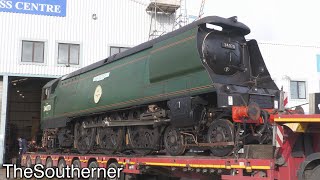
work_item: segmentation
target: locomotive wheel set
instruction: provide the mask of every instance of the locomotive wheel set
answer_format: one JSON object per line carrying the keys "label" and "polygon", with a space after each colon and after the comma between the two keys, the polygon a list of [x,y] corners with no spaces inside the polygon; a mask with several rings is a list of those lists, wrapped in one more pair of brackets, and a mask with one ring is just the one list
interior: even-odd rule
{"label": "locomotive wheel set", "polygon": [[[138,154],[147,154],[164,151],[173,156],[183,155],[187,150],[204,151],[210,150],[212,155],[222,157],[235,153],[246,144],[271,144],[272,133],[271,121],[278,105],[279,91],[270,76],[255,40],[246,41],[244,36],[250,33],[250,29],[245,25],[237,21],[237,17],[225,18],[213,16],[204,18],[158,38],[141,44],[126,51],[112,56],[62,77],[51,81],[43,87],[41,125],[43,132],[43,146],[49,149],[76,149],[83,154],[99,151],[108,154],[127,152]],[[215,26],[220,26],[223,30],[218,30]]]}

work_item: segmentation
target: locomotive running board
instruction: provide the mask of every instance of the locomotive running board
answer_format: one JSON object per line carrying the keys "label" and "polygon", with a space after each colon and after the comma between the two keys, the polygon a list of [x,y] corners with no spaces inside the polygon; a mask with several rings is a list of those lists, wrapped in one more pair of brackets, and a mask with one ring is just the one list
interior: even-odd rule
{"label": "locomotive running board", "polygon": [[83,124],[83,128],[87,128],[104,127],[112,127],[129,126],[134,126],[151,125],[156,125],[164,123],[166,123],[170,122],[170,119],[165,119],[163,120],[117,120],[113,121],[105,120],[99,123],[89,124]]}

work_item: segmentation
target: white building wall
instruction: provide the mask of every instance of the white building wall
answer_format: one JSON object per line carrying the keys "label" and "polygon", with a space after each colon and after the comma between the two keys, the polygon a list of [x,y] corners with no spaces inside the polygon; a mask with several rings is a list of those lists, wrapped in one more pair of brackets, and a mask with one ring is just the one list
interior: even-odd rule
{"label": "white building wall", "polygon": [[[287,107],[290,107],[310,102],[309,101],[308,97],[309,93],[320,92],[319,86],[320,76],[319,72],[317,72],[317,60],[316,56],[320,54],[320,46],[314,45],[295,45],[291,44],[269,43],[262,43],[262,41],[259,45],[261,51],[269,71],[272,77],[280,89],[283,86],[284,91],[287,92],[289,100]],[[290,95],[290,81],[306,81],[306,99],[293,99]],[[303,106],[305,113],[309,111],[308,105]]]}
{"label": "white building wall", "polygon": [[[42,76],[58,76],[66,74],[84,66],[105,58],[109,56],[109,46],[115,45],[118,46],[126,46],[131,47],[148,40],[150,19],[150,15],[146,11],[146,3],[141,3],[131,0],[95,0],[91,1],[67,0],[66,17],[60,17],[36,15],[12,13],[0,12],[0,20],[1,24],[0,33],[0,74],[10,74]],[[45,64],[39,64],[21,63],[21,40],[38,40],[45,41]],[[73,67],[57,66],[57,42],[80,43],[81,51],[80,66]],[[92,17],[93,13],[97,15],[96,21]]]}
{"label": "white building wall", "polygon": [[[150,20],[150,15],[146,11],[149,0],[66,0],[66,17],[62,17],[14,13],[0,12],[0,75],[4,79],[0,81],[0,109],[1,113],[0,124],[0,166],[3,162],[5,129],[7,117],[7,94],[8,80],[8,76],[26,76],[49,77],[58,77],[108,57],[110,52],[110,46],[132,47],[148,40],[149,36]],[[44,63],[21,63],[22,40],[37,41],[45,41],[45,46]],[[69,43],[80,44],[80,65],[68,67],[64,65],[58,65],[57,61],[58,57],[58,43]],[[171,17],[164,16],[159,19],[159,23],[171,29],[173,23]],[[93,14],[96,14],[97,19],[93,19]]]}

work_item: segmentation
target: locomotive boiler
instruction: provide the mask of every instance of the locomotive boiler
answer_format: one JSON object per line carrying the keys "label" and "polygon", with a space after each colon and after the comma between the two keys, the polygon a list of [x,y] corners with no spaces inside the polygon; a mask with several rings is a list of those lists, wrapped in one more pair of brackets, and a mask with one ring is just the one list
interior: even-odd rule
{"label": "locomotive boiler", "polygon": [[269,120],[273,110],[277,108],[279,95],[279,90],[271,78],[255,40],[246,41],[245,36],[250,33],[250,29],[242,23],[238,22],[236,17],[226,18],[212,16],[206,17],[160,37],[144,43],[118,54],[112,56],[47,83],[43,88],[41,126],[43,130],[43,146],[50,148],[68,149],[73,148],[82,154],[96,151],[100,151],[106,154],[121,152],[128,152],[140,154],[145,154],[164,151],[171,155],[182,155],[188,150],[193,149],[210,150],[213,156],[225,156],[248,144],[254,143],[269,144],[272,133]]}

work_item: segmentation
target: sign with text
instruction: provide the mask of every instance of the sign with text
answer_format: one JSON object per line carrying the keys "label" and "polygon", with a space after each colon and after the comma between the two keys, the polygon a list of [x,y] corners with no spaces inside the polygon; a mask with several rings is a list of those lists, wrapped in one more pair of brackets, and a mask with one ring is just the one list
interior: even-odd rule
{"label": "sign with text", "polygon": [[0,0],[0,12],[24,13],[27,14],[48,15],[51,16],[61,16],[65,17],[66,15],[66,0]]}

